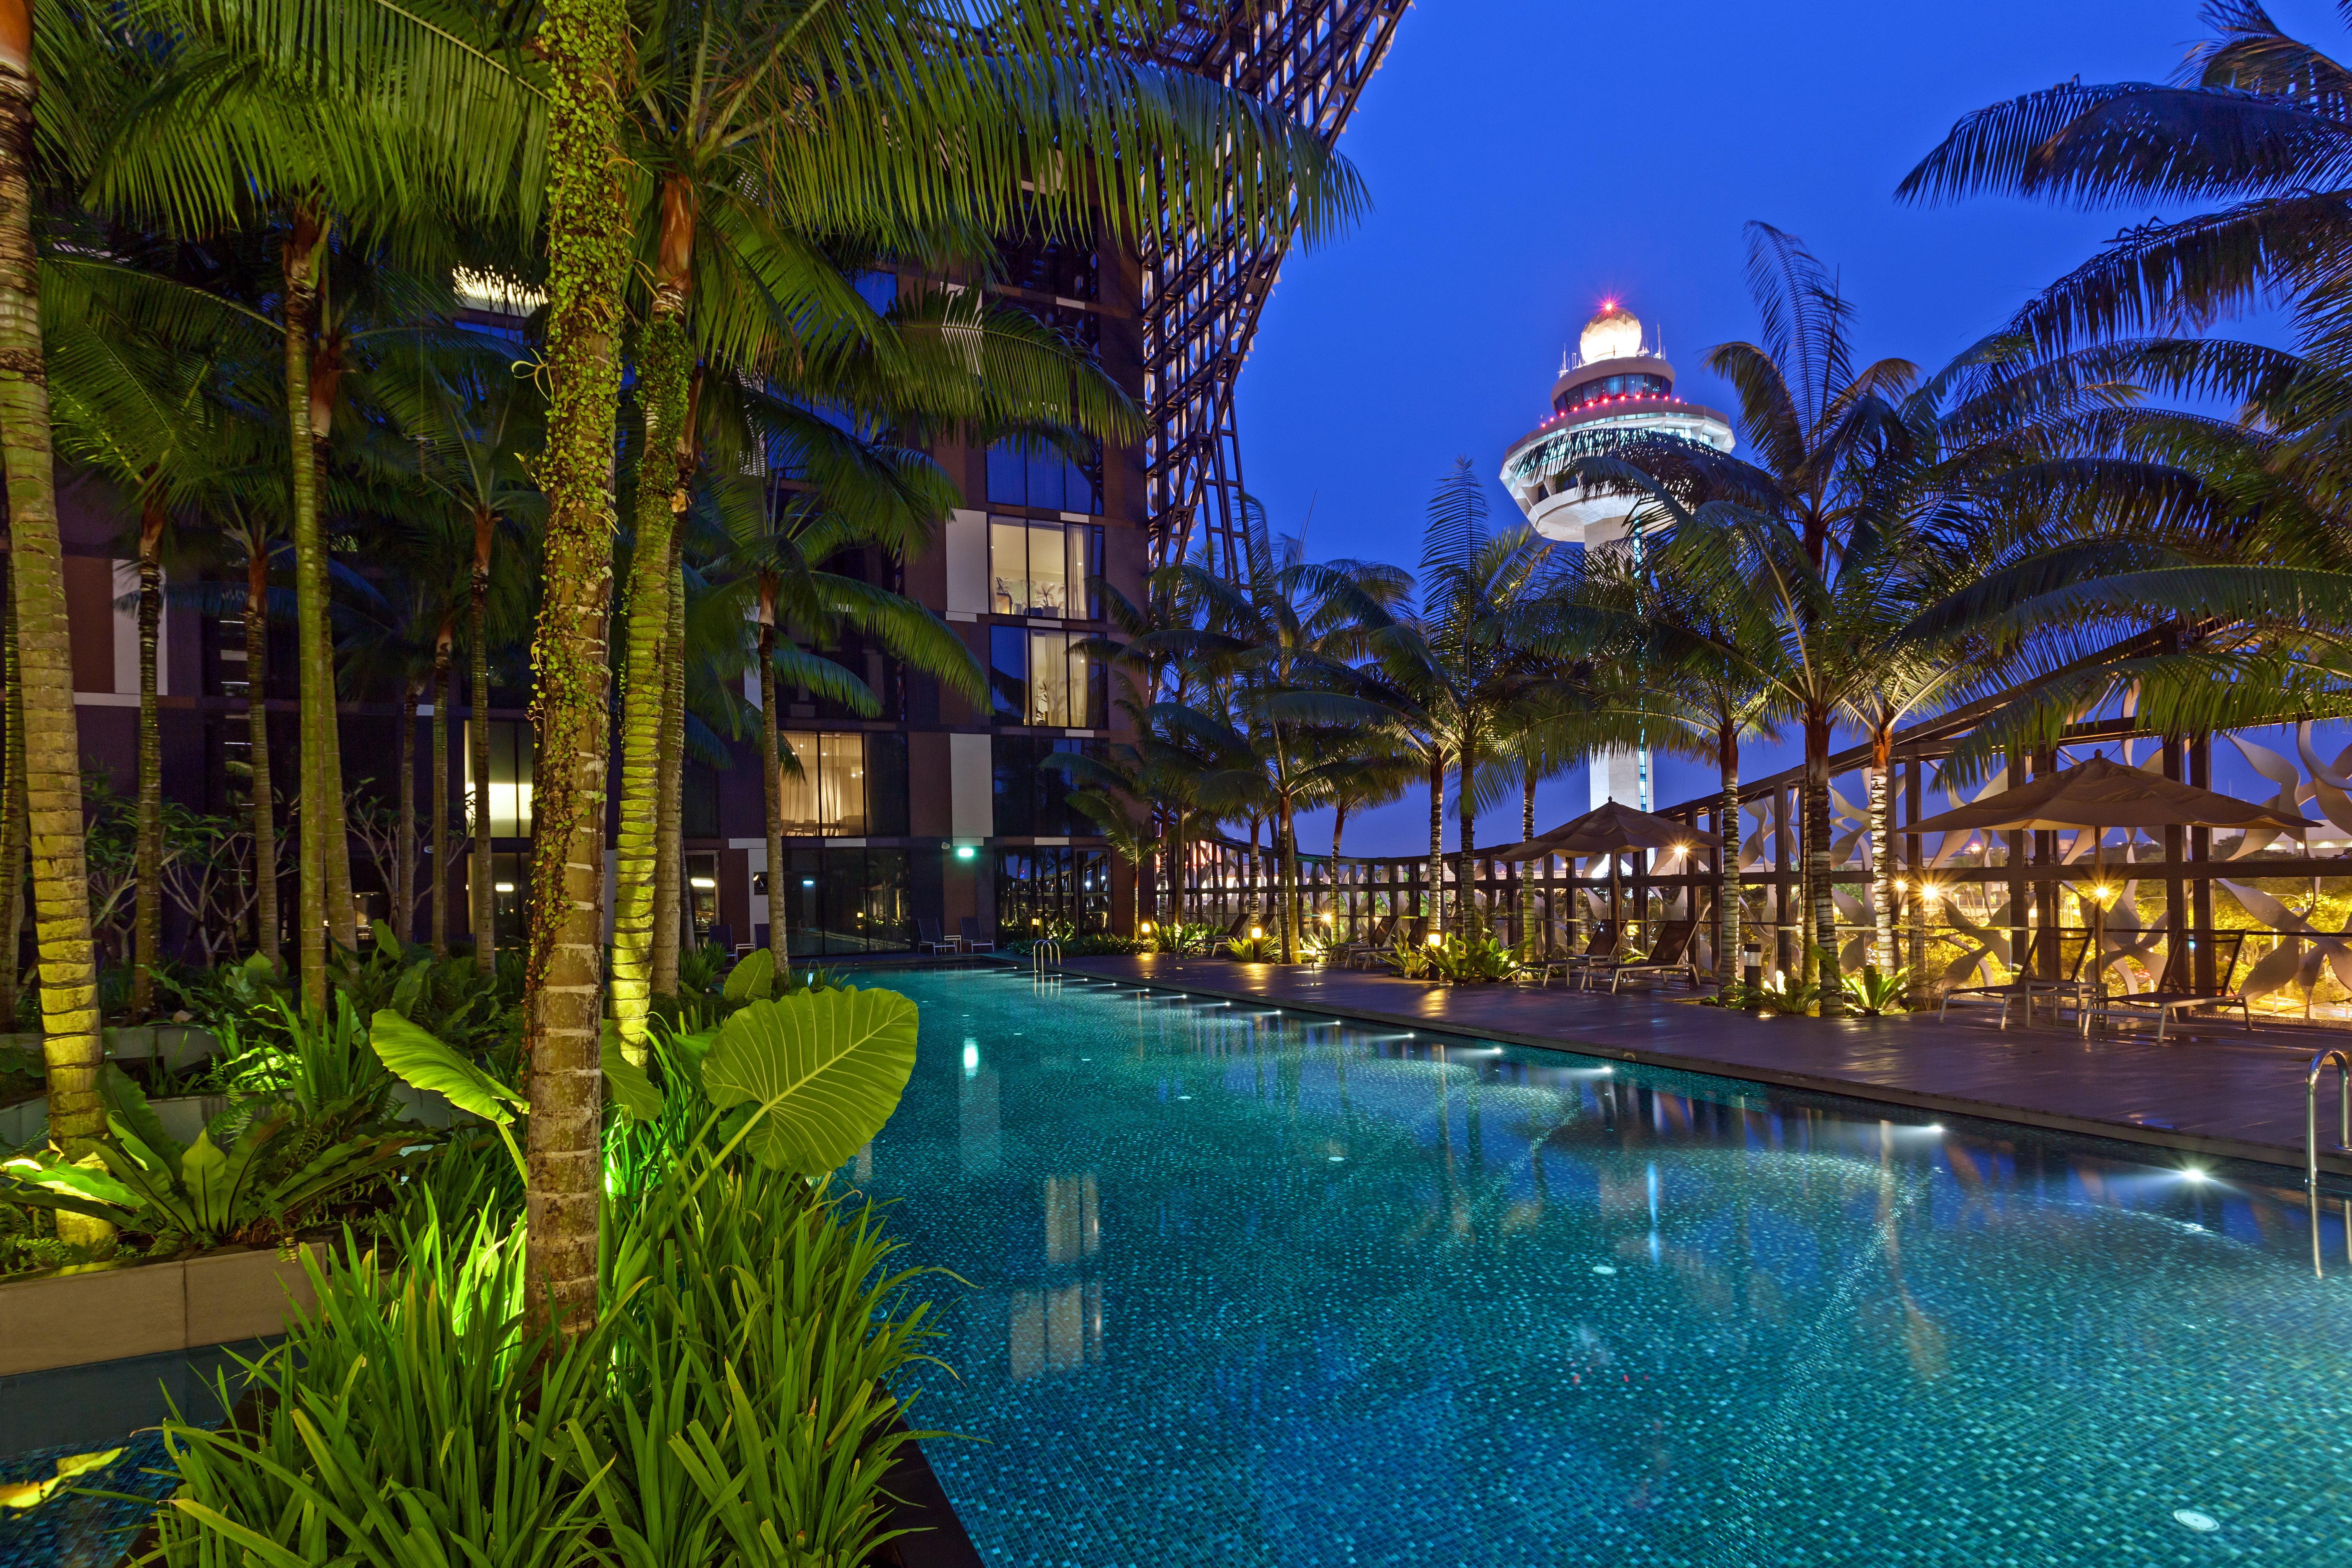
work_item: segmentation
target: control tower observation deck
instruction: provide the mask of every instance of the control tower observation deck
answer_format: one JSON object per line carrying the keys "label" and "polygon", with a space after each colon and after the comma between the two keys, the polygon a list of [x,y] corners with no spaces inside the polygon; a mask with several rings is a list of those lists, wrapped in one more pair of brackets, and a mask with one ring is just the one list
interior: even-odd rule
{"label": "control tower observation deck", "polygon": [[1638,497],[1591,492],[1575,483],[1569,470],[1579,458],[1599,455],[1629,439],[1669,436],[1729,451],[1735,443],[1731,425],[1719,412],[1675,397],[1674,369],[1654,345],[1644,347],[1643,323],[1612,299],[1585,324],[1575,356],[1566,361],[1551,392],[1552,416],[1507,448],[1500,478],[1532,526],[1546,538],[1591,546],[1622,538]]}

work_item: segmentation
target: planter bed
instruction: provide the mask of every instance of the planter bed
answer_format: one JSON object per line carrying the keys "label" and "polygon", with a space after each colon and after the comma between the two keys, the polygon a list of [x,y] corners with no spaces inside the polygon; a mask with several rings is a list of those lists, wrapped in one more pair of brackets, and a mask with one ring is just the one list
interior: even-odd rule
{"label": "planter bed", "polygon": [[282,1333],[291,1304],[310,1305],[313,1296],[300,1259],[271,1250],[239,1249],[211,1252],[178,1259],[68,1275],[52,1275],[0,1283],[0,1376],[203,1347]]}

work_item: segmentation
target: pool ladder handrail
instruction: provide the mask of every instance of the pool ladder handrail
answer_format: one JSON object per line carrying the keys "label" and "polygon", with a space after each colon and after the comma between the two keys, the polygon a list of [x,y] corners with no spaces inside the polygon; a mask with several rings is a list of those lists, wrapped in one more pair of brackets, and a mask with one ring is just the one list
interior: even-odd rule
{"label": "pool ladder handrail", "polygon": [[1033,973],[1043,974],[1050,968],[1059,966],[1063,959],[1062,945],[1059,941],[1049,937],[1041,937],[1033,944],[1031,954]]}
{"label": "pool ladder handrail", "polygon": [[[2320,1234],[2319,1142],[2317,1113],[2317,1094],[2322,1075],[2332,1066],[2336,1073],[2339,1126],[2336,1143],[2330,1152],[2352,1154],[2352,1054],[2342,1047],[2329,1047],[2314,1055],[2306,1074],[2305,1161],[2306,1190],[2315,1272],[2324,1277]],[[2345,1200],[2347,1253],[2352,1253],[2352,1198]]]}

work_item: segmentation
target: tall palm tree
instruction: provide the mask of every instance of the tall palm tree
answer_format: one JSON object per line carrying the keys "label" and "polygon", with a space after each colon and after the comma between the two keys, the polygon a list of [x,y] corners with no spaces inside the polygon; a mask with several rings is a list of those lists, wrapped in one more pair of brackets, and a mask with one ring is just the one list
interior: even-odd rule
{"label": "tall palm tree", "polygon": [[[851,0],[821,13],[741,0],[714,5],[654,7],[644,26],[622,134],[642,180],[634,189],[639,260],[647,284],[635,347],[639,416],[625,660],[614,953],[614,1016],[625,1047],[638,1047],[650,993],[663,705],[664,581],[674,511],[682,509],[695,460],[689,392],[698,367],[765,373],[789,360],[832,369],[848,393],[856,359],[900,380],[916,368],[825,254],[830,247],[950,257],[1024,223],[1065,237],[1153,232],[1180,210],[1201,221],[1281,222],[1313,236],[1356,205],[1352,178],[1311,133],[1268,114],[1247,96],[1128,58],[1122,33],[1137,17],[1026,5],[971,20],[896,0]],[[967,342],[983,331],[979,318],[949,297],[950,325]],[[941,139],[964,150],[954,161],[933,155]]]}
{"label": "tall palm tree", "polygon": [[[120,51],[142,67],[143,89],[123,104],[102,149],[92,154],[89,195],[94,205],[173,235],[203,237],[249,226],[265,212],[280,238],[278,295],[300,681],[302,802],[299,935],[306,1004],[324,1007],[327,942],[353,942],[347,837],[340,831],[341,797],[325,535],[320,511],[320,473],[347,351],[329,269],[389,242],[445,260],[455,214],[501,225],[536,197],[536,93],[518,54],[505,57],[461,36],[465,17],[425,20],[383,0],[284,0],[279,4],[218,5],[192,2],[163,11],[169,23],[148,49]],[[511,161],[479,156],[484,146],[512,150]]]}
{"label": "tall palm tree", "polygon": [[[73,689],[33,222],[37,44],[31,0],[0,0],[0,458],[7,487],[11,591],[16,612],[16,700],[24,725],[39,729],[45,743],[26,749],[26,786],[41,969],[41,997],[50,1140],[68,1157],[82,1158],[105,1128],[97,1079],[104,1062],[88,900],[79,752]],[[60,1238],[99,1240],[106,1227],[60,1216]]]}
{"label": "tall palm tree", "polygon": [[[494,888],[488,867],[488,774],[491,649],[495,641],[527,621],[530,583],[523,564],[536,539],[535,521],[542,503],[527,465],[543,444],[543,400],[532,382],[513,373],[502,346],[459,334],[427,342],[419,336],[394,344],[395,353],[375,379],[374,393],[394,421],[421,479],[459,513],[470,537],[465,621],[470,660],[469,753],[473,761],[469,830],[474,847],[468,912],[478,969],[487,974],[495,966]],[[436,890],[436,952],[445,948]],[[436,689],[436,737],[446,706]],[[436,861],[436,878],[446,881],[446,863]],[[494,580],[500,613],[493,615]],[[443,813],[436,795],[436,824]]]}
{"label": "tall palm tree", "polygon": [[1475,894],[1475,814],[1498,803],[1512,779],[1512,769],[1483,765],[1505,760],[1514,742],[1557,752],[1579,742],[1563,727],[1588,728],[1563,668],[1527,637],[1522,622],[1559,593],[1569,558],[1523,524],[1493,531],[1483,480],[1465,458],[1440,481],[1430,500],[1425,525],[1419,614],[1370,635],[1367,646],[1378,662],[1379,698],[1415,739],[1430,780],[1432,910],[1443,925],[1443,779],[1449,761],[1455,771],[1458,830],[1455,924],[1474,935],[1481,922]]}
{"label": "tall palm tree", "polygon": [[[2062,83],[1966,114],[1898,186],[1898,198],[1930,203],[1981,193],[2022,195],[2084,206],[2217,205],[2183,219],[2137,224],[2027,305],[2012,323],[2046,349],[2204,323],[2275,298],[2286,301],[2304,345],[2314,356],[2338,360],[2352,336],[2352,216],[2347,216],[2347,153],[2352,153],[2352,72],[2330,56],[2285,34],[2255,0],[2209,0],[2201,14],[2215,35],[2191,50],[2172,82]],[[2327,416],[2341,417],[2347,406],[2331,399]]]}

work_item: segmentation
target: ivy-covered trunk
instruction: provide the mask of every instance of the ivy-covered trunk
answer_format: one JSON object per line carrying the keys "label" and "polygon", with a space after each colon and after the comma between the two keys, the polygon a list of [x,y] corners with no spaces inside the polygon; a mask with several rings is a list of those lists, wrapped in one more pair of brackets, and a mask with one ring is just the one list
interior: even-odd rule
{"label": "ivy-covered trunk", "polygon": [[670,458],[684,422],[692,353],[684,325],[683,280],[658,293],[649,321],[639,336],[635,363],[637,395],[644,416],[644,434],[635,462],[635,540],[629,565],[622,680],[619,794],[615,850],[612,1010],[624,1050],[635,1059],[644,1052],[649,1000],[659,988],[654,957],[661,922],[657,892],[662,795],[671,783],[662,773],[662,743],[667,690],[664,661],[672,651],[668,580],[676,521]]}
{"label": "ivy-covered trunk", "polygon": [[138,720],[138,790],[135,818],[133,957],[130,1005],[135,1018],[145,1019],[153,1010],[154,968],[161,961],[163,847],[163,811],[157,656],[162,605],[161,541],[167,516],[161,497],[151,489],[142,499],[142,523],[138,561],[139,713]]}
{"label": "ivy-covered trunk", "polygon": [[614,519],[611,479],[619,384],[618,334],[629,245],[617,95],[626,35],[626,7],[617,0],[548,0],[538,36],[549,70],[548,319],[545,363],[551,385],[547,450],[539,473],[547,500],[542,607],[533,652],[539,754],[524,1005],[528,1095],[526,1325],[576,1335],[594,1325],[597,1304],[603,1089],[600,1059],[609,680],[607,630]]}
{"label": "ivy-covered trunk", "polygon": [[1825,1017],[1842,1016],[1845,1009],[1832,879],[1829,757],[1832,729],[1828,714],[1807,713],[1804,718],[1804,756],[1801,806],[1804,836],[1805,890],[1810,924],[1811,961],[1805,966],[1819,985],[1819,1013]]}
{"label": "ivy-covered trunk", "polygon": [[25,718],[17,649],[16,576],[13,562],[1,551],[0,561],[7,568],[5,629],[0,631],[0,704],[5,704],[5,745],[0,752],[0,1028],[15,1030],[19,1002],[20,954],[27,843],[26,786]]}
{"label": "ivy-covered trunk", "polygon": [[449,830],[448,789],[449,780],[448,719],[455,696],[450,626],[446,616],[436,637],[432,679],[433,708],[431,751],[431,773],[428,788],[431,827],[430,944],[436,959],[447,958],[449,880],[452,847]]}
{"label": "ivy-covered trunk", "polygon": [[776,643],[775,626],[777,581],[773,574],[763,572],[759,576],[760,609],[758,645],[764,815],[764,853],[768,889],[769,946],[776,973],[785,973],[790,963],[784,913],[786,906],[782,838],[781,763],[773,662]]}
{"label": "ivy-covered trunk", "polygon": [[257,894],[255,914],[257,950],[275,964],[280,962],[280,924],[274,788],[271,768],[268,710],[268,557],[266,546],[257,536],[249,545],[245,613],[247,700],[251,777],[249,797]]}
{"label": "ivy-covered trunk", "polygon": [[494,880],[488,803],[489,766],[488,675],[487,600],[495,516],[486,509],[477,508],[474,518],[474,550],[469,594],[472,689],[468,728],[472,810],[469,868],[470,912],[477,971],[488,975],[495,966]]}
{"label": "ivy-covered trunk", "polygon": [[[31,226],[34,84],[32,73],[33,16],[30,0],[0,0],[0,461],[5,461],[11,549],[18,595],[18,669],[24,725],[43,737],[42,744],[25,748],[29,842],[36,909],[49,1134],[62,1152],[79,1159],[105,1129],[97,1081],[104,1062],[89,915],[72,668],[51,447],[51,427],[37,292],[37,265]],[[61,1217],[60,1235],[92,1241],[101,1237]]]}
{"label": "ivy-covered trunk", "polygon": [[1720,777],[1719,826],[1723,842],[1717,853],[1718,885],[1717,902],[1717,971],[1719,989],[1727,992],[1743,980],[1741,959],[1740,804],[1738,797],[1741,734],[1738,723],[1727,721],[1718,724],[1717,741]]}
{"label": "ivy-covered trunk", "polygon": [[680,955],[688,908],[686,898],[682,836],[685,631],[683,580],[680,566],[682,538],[674,533],[667,583],[670,598],[669,629],[661,667],[663,688],[657,768],[661,784],[656,851],[652,981],[656,994],[675,995],[679,988]]}
{"label": "ivy-covered trunk", "polygon": [[325,662],[326,559],[319,524],[317,471],[310,426],[310,347],[317,310],[317,264],[326,244],[326,226],[307,206],[296,206],[281,249],[283,353],[289,441],[289,490],[296,607],[295,642],[299,673],[299,826],[296,949],[304,1008],[321,1016],[327,1005],[326,970],[329,895],[327,859],[329,810],[325,752],[334,734],[331,667]]}

